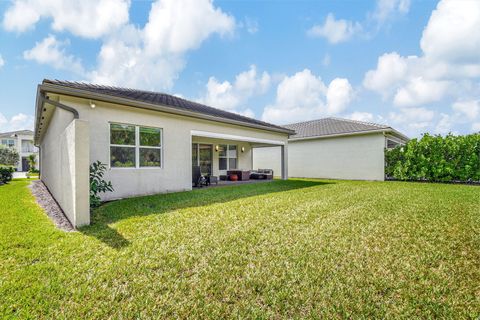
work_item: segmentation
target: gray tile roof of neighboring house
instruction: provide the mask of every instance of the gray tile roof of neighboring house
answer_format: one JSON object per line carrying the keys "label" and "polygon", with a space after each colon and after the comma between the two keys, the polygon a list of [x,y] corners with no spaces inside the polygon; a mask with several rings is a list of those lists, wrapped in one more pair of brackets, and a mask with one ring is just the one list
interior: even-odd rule
{"label": "gray tile roof of neighboring house", "polygon": [[377,131],[381,130],[390,131],[395,131],[391,127],[384,125],[359,121],[330,117],[321,119],[285,125],[286,128],[293,130],[297,133],[289,138],[294,139],[299,139],[313,137],[319,137],[335,135],[354,134],[371,131]]}
{"label": "gray tile roof of neighboring house", "polygon": [[279,130],[285,132],[286,128],[230,112],[208,106],[168,94],[141,90],[92,84],[88,83],[43,79],[43,84],[51,84],[75,89],[105,95],[142,102],[154,105],[165,106],[180,110],[236,121]]}
{"label": "gray tile roof of neighboring house", "polygon": [[7,136],[11,136],[15,134],[26,135],[33,135],[33,131],[31,130],[17,130],[19,131],[4,132],[0,132],[0,136],[2,137]]}

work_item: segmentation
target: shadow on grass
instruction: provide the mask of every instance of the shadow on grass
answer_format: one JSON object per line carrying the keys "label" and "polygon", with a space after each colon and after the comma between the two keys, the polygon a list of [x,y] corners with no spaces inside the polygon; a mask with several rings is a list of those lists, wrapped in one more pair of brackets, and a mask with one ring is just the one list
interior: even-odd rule
{"label": "shadow on grass", "polygon": [[266,183],[249,184],[214,188],[198,189],[190,191],[166,194],[162,194],[132,198],[109,202],[94,210],[92,214],[92,224],[79,230],[86,235],[94,237],[113,248],[118,249],[129,245],[129,241],[122,236],[118,231],[109,225],[124,219],[145,216],[156,214],[156,215],[180,209],[199,207],[219,203],[224,203],[244,198],[273,193],[275,193],[335,183],[331,182],[306,180],[289,180],[287,181],[278,180]]}

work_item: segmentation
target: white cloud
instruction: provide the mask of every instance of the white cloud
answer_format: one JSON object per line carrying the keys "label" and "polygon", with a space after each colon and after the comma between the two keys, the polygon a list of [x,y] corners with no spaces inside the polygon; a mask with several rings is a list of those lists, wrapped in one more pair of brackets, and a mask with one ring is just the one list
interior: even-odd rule
{"label": "white cloud", "polygon": [[353,99],[354,93],[353,89],[348,80],[344,78],[336,78],[330,83],[328,87],[326,96],[327,106],[327,113],[332,114],[336,114],[342,112],[350,103]]}
{"label": "white cloud", "polygon": [[378,0],[374,11],[371,16],[380,24],[384,23],[387,20],[393,17],[398,15],[402,15],[408,13],[410,6],[410,0]]}
{"label": "white cloud", "polygon": [[384,124],[388,121],[381,115],[376,115],[372,113],[359,111],[355,111],[355,112],[345,115],[346,118],[353,120],[366,122]]}
{"label": "white cloud", "polygon": [[364,86],[369,89],[384,94],[395,84],[403,80],[407,72],[407,60],[395,52],[384,54],[378,58],[377,66],[375,70],[371,70],[367,72],[363,81]]}
{"label": "white cloud", "polygon": [[1,112],[0,114],[0,132],[6,132],[19,130],[28,129],[32,130],[33,128],[34,118],[32,115],[28,115],[21,113],[17,114],[13,116],[9,119],[5,117]]}
{"label": "white cloud", "polygon": [[347,79],[342,79],[338,78],[333,80],[328,87],[323,82],[320,77],[315,76],[308,68],[291,76],[286,76],[280,83],[277,88],[276,99],[274,104],[265,107],[262,118],[265,121],[276,123],[288,123],[321,117],[330,114],[334,114],[343,111],[353,98],[353,90]]}
{"label": "white cloud", "polygon": [[87,38],[97,38],[109,34],[114,30],[127,23],[129,18],[128,12],[130,4],[129,0],[88,0],[76,1],[54,0],[16,0],[6,11],[4,15],[3,24],[4,28],[9,31],[23,32],[34,27],[42,18],[52,18],[51,28],[56,31],[69,31],[75,35]]}
{"label": "white cloud", "polygon": [[[407,127],[428,127],[439,133],[447,133],[456,125],[472,122],[479,115],[477,95],[479,91],[477,81],[480,76],[480,34],[480,2],[469,0],[462,1],[448,0],[441,0],[432,14],[423,32],[420,44],[422,51],[421,56],[401,56],[394,52],[380,56],[376,68],[365,73],[363,84],[365,88],[378,92],[385,100],[390,99],[393,104],[400,108],[411,107],[418,111],[420,107],[434,103],[444,103],[451,100],[458,101],[452,105],[453,114],[442,113],[436,125],[431,121],[423,121],[412,118],[412,123]],[[399,114],[406,118],[403,109]]]}
{"label": "white cloud", "polygon": [[424,30],[420,44],[425,56],[433,60],[466,63],[480,63],[480,32],[480,1],[474,0],[444,0],[439,2],[437,8],[432,13],[427,26]]}
{"label": "white cloud", "polygon": [[447,81],[426,80],[420,77],[410,80],[403,88],[398,89],[394,97],[394,104],[401,107],[408,107],[421,105],[432,102],[441,100],[447,92],[449,88],[449,82]]}
{"label": "white cloud", "polygon": [[452,109],[463,116],[465,116],[470,120],[476,119],[477,117],[480,113],[480,100],[468,100],[464,101],[458,101],[456,102],[452,105]]}
{"label": "white cloud", "polygon": [[408,134],[414,136],[424,132],[428,129],[432,127],[435,116],[435,112],[431,110],[424,108],[404,108],[397,111],[388,113],[388,123]]}
{"label": "white cloud", "polygon": [[477,122],[472,124],[472,128],[471,128],[473,132],[479,132],[480,134],[480,122]]}
{"label": "white cloud", "polygon": [[2,68],[4,66],[5,62],[1,54],[0,57],[0,68]]}
{"label": "white cloud", "polygon": [[333,14],[329,12],[323,25],[315,25],[307,31],[307,35],[314,37],[323,37],[327,39],[330,43],[334,44],[346,41],[350,39],[354,34],[358,33],[362,29],[360,24],[358,23],[342,19],[336,20]]}
{"label": "white cloud", "polygon": [[366,112],[360,112],[356,111],[358,112],[354,112],[349,115],[346,117],[352,120],[367,122],[373,122],[375,117],[372,113]]}
{"label": "white cloud", "polygon": [[185,65],[184,54],[189,51],[197,48],[212,34],[228,35],[234,31],[235,21],[233,17],[214,7],[211,0],[162,0],[152,4],[148,22],[142,30],[130,25],[126,26],[119,32],[111,36],[102,46],[98,59],[98,67],[90,75],[91,80],[98,83],[155,89],[167,89],[172,87],[174,81]]}
{"label": "white cloud", "polygon": [[440,114],[440,119],[435,128],[433,132],[444,135],[449,133],[452,132],[452,129],[454,122],[451,116],[447,114],[443,113]]}
{"label": "white cloud", "polygon": [[206,86],[206,94],[198,100],[199,102],[226,110],[243,114],[249,116],[254,116],[252,110],[247,110],[247,113],[237,111],[238,107],[241,107],[247,100],[253,96],[265,93],[270,86],[271,80],[271,76],[266,72],[258,74],[256,66],[252,65],[249,70],[239,73],[236,77],[234,83],[227,81],[219,82],[215,77],[210,77]]}
{"label": "white cloud", "polygon": [[24,51],[23,56],[27,60],[32,60],[42,64],[50,65],[56,69],[68,70],[78,74],[85,74],[80,60],[71,55],[66,54],[64,47],[70,43],[67,41],[62,42],[57,40],[55,36],[50,35],[37,44],[32,49]]}

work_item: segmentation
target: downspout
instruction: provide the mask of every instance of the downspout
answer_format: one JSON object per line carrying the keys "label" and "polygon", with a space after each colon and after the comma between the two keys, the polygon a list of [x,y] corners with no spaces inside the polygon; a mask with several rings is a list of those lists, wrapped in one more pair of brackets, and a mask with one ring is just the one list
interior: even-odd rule
{"label": "downspout", "polygon": [[[79,119],[79,114],[77,110],[69,106],[65,105],[53,100],[50,100],[47,95],[47,98],[43,92],[39,92],[37,96],[37,116],[36,123],[37,121],[38,129],[36,126],[35,135],[39,129],[40,131],[43,124],[42,120],[42,114],[44,110],[44,104],[47,103],[67,111],[73,114],[74,118],[75,119]],[[39,145],[36,146],[39,147]]]}
{"label": "downspout", "polygon": [[[41,106],[41,110],[43,109],[43,104],[47,103],[72,113],[74,117],[74,119],[79,119],[79,114],[77,110],[72,107],[62,104],[56,101],[51,100],[42,92],[39,96],[39,101]],[[42,154],[42,150],[40,146],[41,145],[37,145],[38,149],[39,159],[39,168],[40,172],[42,172],[40,166],[41,168],[42,158],[41,160]],[[39,124],[38,130],[40,130],[42,125],[41,118],[42,111],[41,112],[40,110],[37,120]],[[41,178],[41,176],[38,177]]]}
{"label": "downspout", "polygon": [[74,119],[79,119],[79,114],[77,110],[72,107],[65,105],[53,100],[50,100],[47,96],[46,98],[42,92],[42,94],[40,98],[42,103],[47,103],[70,112],[74,115]]}

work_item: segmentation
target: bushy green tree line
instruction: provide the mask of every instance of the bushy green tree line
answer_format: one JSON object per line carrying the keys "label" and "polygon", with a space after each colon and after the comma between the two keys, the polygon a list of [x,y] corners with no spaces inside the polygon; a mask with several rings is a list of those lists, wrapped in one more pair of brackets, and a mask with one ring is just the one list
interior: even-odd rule
{"label": "bushy green tree line", "polygon": [[461,136],[450,134],[444,137],[437,135],[424,134],[421,139],[412,139],[406,145],[397,147],[394,149],[386,150],[386,168],[385,172],[387,177],[402,180],[419,180],[440,182],[459,181],[465,182],[480,181],[480,133]]}

